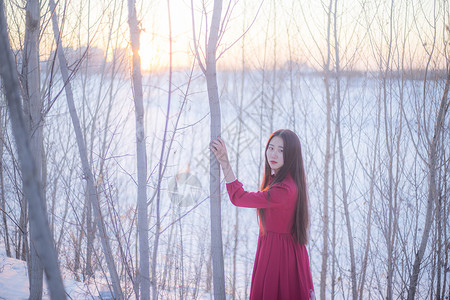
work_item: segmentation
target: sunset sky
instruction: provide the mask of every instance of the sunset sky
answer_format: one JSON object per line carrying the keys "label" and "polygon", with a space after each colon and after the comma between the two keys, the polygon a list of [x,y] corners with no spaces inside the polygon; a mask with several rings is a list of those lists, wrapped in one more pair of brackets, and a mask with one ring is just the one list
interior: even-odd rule
{"label": "sunset sky", "polygon": [[[329,1],[266,0],[262,1],[232,0],[223,2],[222,17],[225,21],[224,34],[220,42],[219,52],[228,49],[219,60],[219,66],[226,68],[240,68],[244,48],[246,68],[278,67],[290,59],[317,68],[324,64],[327,47],[327,13]],[[387,46],[392,39],[391,59],[400,65],[402,56],[412,68],[421,68],[426,65],[427,51],[431,54],[433,41],[437,41],[435,51],[444,53],[443,45],[448,33],[443,30],[447,22],[448,7],[443,7],[432,1],[395,1],[392,10],[393,17],[390,21],[391,1],[355,0],[351,1],[337,1],[337,32],[340,53],[341,67],[352,69],[377,69],[380,62],[390,54]],[[168,1],[137,1],[138,18],[141,22],[141,57],[143,70],[154,70],[167,68],[169,61],[169,29],[168,8],[170,6],[174,67],[189,67],[193,60],[193,38],[190,0],[172,0]],[[113,48],[127,48],[129,44],[128,12],[127,1],[112,0],[90,1],[68,0],[59,2],[58,16],[65,16],[63,44],[75,48],[86,45],[88,40],[95,46],[102,48],[110,58]],[[200,47],[204,49],[206,24],[210,25],[212,14],[213,0],[205,1],[203,10],[203,1],[193,0],[195,23]],[[24,16],[11,2],[7,8],[13,47],[19,49],[23,40],[23,30]],[[49,13],[44,3],[42,15],[44,32],[41,41],[41,56],[47,57],[54,44],[51,28],[47,24]],[[334,57],[334,36],[331,34],[331,53]],[[443,62],[435,62],[442,67]],[[333,35],[333,23],[330,31]],[[247,29],[245,36],[240,38]]]}
{"label": "sunset sky", "polygon": [[[266,0],[262,1],[231,1],[230,7],[231,13],[221,43],[221,49],[227,48],[238,40],[222,57],[219,65],[230,67],[240,67],[243,42],[247,67],[258,68],[284,64],[289,59],[317,66],[323,63],[326,50],[327,10],[330,1],[316,1]],[[360,1],[337,1],[337,28],[342,66],[364,69],[376,67],[380,54],[387,57],[388,51],[387,46],[392,23],[392,53],[393,59],[404,51],[406,59],[419,68],[425,65],[424,58],[431,45],[435,34],[437,46],[442,49],[445,10],[431,1],[395,1],[392,11],[393,17],[390,22],[391,1]],[[169,57],[168,28],[168,10],[166,1],[160,1],[145,12],[146,4],[141,11],[142,25],[145,30],[141,37],[141,51],[143,67],[147,69],[156,64],[167,65]],[[191,1],[187,0],[170,1],[171,12],[174,56],[174,64],[178,66],[188,66],[192,60],[193,39],[192,34]],[[195,0],[194,5],[197,36],[202,23],[201,47],[205,45],[205,15],[201,13],[201,1]],[[210,23],[213,1],[207,1],[207,22]],[[224,0],[222,18],[227,10],[229,3]],[[436,18],[436,34],[433,30],[434,14]],[[244,39],[238,39],[248,29]],[[334,47],[331,50],[334,57]]]}

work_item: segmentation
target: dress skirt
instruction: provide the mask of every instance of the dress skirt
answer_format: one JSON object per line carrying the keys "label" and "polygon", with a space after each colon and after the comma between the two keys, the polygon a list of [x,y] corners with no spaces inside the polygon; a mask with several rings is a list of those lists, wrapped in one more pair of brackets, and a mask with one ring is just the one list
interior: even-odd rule
{"label": "dress skirt", "polygon": [[272,300],[276,299],[291,300],[315,299],[307,250],[305,246],[299,244],[295,241],[290,233],[278,233],[265,231],[264,235],[260,234],[258,241],[256,256],[253,271],[250,295],[250,300]]}

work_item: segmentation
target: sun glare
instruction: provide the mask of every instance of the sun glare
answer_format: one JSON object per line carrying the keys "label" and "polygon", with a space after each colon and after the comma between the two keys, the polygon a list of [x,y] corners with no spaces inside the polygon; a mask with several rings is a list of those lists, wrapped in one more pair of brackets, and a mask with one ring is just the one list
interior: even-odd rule
{"label": "sun glare", "polygon": [[[140,47],[139,54],[141,58],[141,67],[143,71],[157,71],[168,68],[170,64],[170,44],[168,38],[157,38],[146,32],[141,32],[140,41]],[[192,56],[185,50],[186,46],[189,49],[188,42],[185,35],[172,38],[172,68],[182,68],[189,67],[192,61]]]}
{"label": "sun glare", "polygon": [[158,50],[158,47],[153,43],[149,42],[142,38],[143,36],[142,34],[141,37],[141,41],[139,53],[141,60],[141,67],[143,71],[149,71],[155,67],[161,64],[161,54]]}

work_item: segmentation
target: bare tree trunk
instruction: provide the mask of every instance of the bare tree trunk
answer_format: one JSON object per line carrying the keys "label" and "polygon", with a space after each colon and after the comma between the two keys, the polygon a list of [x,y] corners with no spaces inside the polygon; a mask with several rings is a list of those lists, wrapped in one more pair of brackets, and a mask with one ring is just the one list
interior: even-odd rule
{"label": "bare tree trunk", "polygon": [[[437,223],[436,230],[436,235],[438,236],[437,253],[437,269],[436,292],[436,300],[445,299],[446,281],[446,267],[448,262],[446,261],[444,256],[448,257],[448,253],[445,240],[447,237],[447,227],[445,222],[448,218],[447,210],[449,206],[447,198],[449,198],[444,195],[448,195],[447,190],[447,185],[448,181],[447,176],[449,173],[449,164],[445,164],[446,158],[445,146],[444,147],[438,165],[440,164],[444,167],[440,167],[439,181],[439,185],[438,189],[440,193],[435,210]],[[444,132],[441,136],[441,146],[445,144],[446,136]]]}
{"label": "bare tree trunk", "polygon": [[[210,209],[211,231],[211,241],[213,268],[214,299],[218,300],[225,299],[225,288],[224,265],[222,239],[221,216],[220,178],[220,170],[218,161],[210,150]],[[216,55],[222,7],[222,0],[214,0],[214,7],[210,32],[208,40],[206,62],[206,77],[208,94],[211,118],[210,133],[211,140],[216,138],[221,135],[221,119],[216,70]]]}
{"label": "bare tree trunk", "polygon": [[385,231],[385,236],[387,248],[387,254],[388,258],[387,263],[387,276],[386,299],[391,300],[392,298],[393,262],[394,240],[395,240],[394,223],[395,213],[393,191],[394,187],[393,186],[394,182],[393,173],[394,155],[393,151],[394,147],[393,143],[390,139],[393,133],[389,133],[389,129],[392,129],[391,123],[388,124],[388,119],[391,121],[392,115],[388,116],[387,99],[387,95],[389,87],[386,86],[387,78],[390,71],[391,56],[393,45],[392,46],[393,36],[393,13],[394,1],[392,0],[390,8],[390,22],[388,51],[388,56],[386,60],[386,69],[383,78],[383,91],[384,113],[385,130],[386,146],[389,158],[388,169],[388,185],[387,192],[388,208],[387,231]]}
{"label": "bare tree trunk", "polygon": [[77,144],[82,165],[83,173],[87,183],[89,201],[92,206],[96,220],[100,233],[100,237],[102,246],[109,272],[111,277],[111,281],[116,299],[123,299],[123,294],[120,285],[120,280],[115,265],[107,233],[103,221],[99,202],[97,196],[97,192],[94,183],[93,175],[88,160],[87,148],[83,137],[79,120],[76,110],[74,100],[72,89],[69,77],[69,73],[65,56],[63,50],[57,18],[54,0],[50,0],[49,3],[50,11],[52,14],[52,21],[55,40],[57,44],[57,52],[62,76],[64,83],[69,111],[76,136]]}
{"label": "bare tree trunk", "polygon": [[[332,159],[332,173],[331,171],[332,176],[331,180],[332,198],[332,238],[331,242],[332,250],[332,254],[331,277],[331,299],[333,300],[335,299],[336,277],[336,233],[337,235],[336,226],[336,187],[335,182],[337,169],[336,171],[336,155],[333,154]],[[332,152],[335,153],[336,151],[336,132],[333,138],[333,145]]]}
{"label": "bare tree trunk", "polygon": [[[79,279],[78,270],[80,269],[81,263],[82,241],[85,235],[85,231],[83,228],[86,218],[86,199],[84,202],[82,214],[81,221],[79,225],[78,231],[76,235],[76,244],[73,246],[75,247],[74,254],[75,254],[74,261],[74,272],[73,272],[77,279],[77,280],[81,280]],[[85,278],[85,270],[82,270],[83,278]]]}
{"label": "bare tree trunk", "polygon": [[[171,270],[170,266],[172,263],[173,252],[172,250],[174,247],[172,243],[173,233],[173,229],[177,227],[175,226],[171,226],[167,244],[165,257],[165,261],[162,279],[161,282],[162,289],[166,289],[166,285],[169,289],[170,287],[170,276]],[[177,215],[172,211],[172,223],[174,223]],[[169,278],[167,281],[167,276],[169,272]]]}
{"label": "bare tree trunk", "polygon": [[[28,131],[30,135],[30,143],[31,151],[37,170],[38,179],[42,184],[42,144],[43,134],[41,118],[42,104],[40,93],[40,77],[39,54],[40,9],[39,0],[28,0],[26,6],[26,26],[24,48],[23,71],[24,102],[27,120]],[[38,256],[32,239],[33,233],[37,228],[30,226],[30,246],[29,260],[27,260],[29,279],[30,299],[42,299],[43,277],[43,267]],[[40,190],[42,205],[44,209],[44,216],[47,217],[45,201],[43,190],[41,184]],[[28,205],[31,200],[27,199]]]}
{"label": "bare tree trunk", "polygon": [[[141,64],[140,57],[138,52],[140,47],[140,36],[135,5],[135,0],[128,0],[128,19],[130,31],[131,44],[133,55],[132,77],[133,87],[133,95],[135,106],[136,130],[136,141],[138,188],[137,199],[138,219],[139,255],[139,277],[138,281],[140,286],[140,295],[141,299],[150,299],[150,283],[149,260],[148,222],[147,201],[147,162],[145,138],[143,97],[142,84]],[[155,230],[159,231],[159,227]]]}
{"label": "bare tree trunk", "polygon": [[[272,133],[274,130],[274,124],[273,126],[274,121],[275,99],[277,92],[278,94],[278,89],[276,85],[277,81],[277,36],[275,33],[273,36],[274,41],[273,44],[273,64],[271,72],[272,78],[272,88],[271,86],[272,91],[270,99],[270,109],[268,113],[269,115],[270,132]],[[276,32],[276,26],[279,21],[276,14],[277,10],[277,6],[279,5],[279,1],[275,0],[273,2],[273,7],[272,11],[274,15],[273,16],[273,20],[274,32]]]}
{"label": "bare tree trunk", "polygon": [[10,240],[7,220],[6,211],[6,201],[5,194],[4,175],[3,165],[4,143],[4,129],[5,127],[3,122],[4,118],[6,121],[6,110],[4,111],[0,107],[0,186],[1,192],[0,196],[1,198],[2,220],[3,225],[4,229],[4,241],[5,249],[7,257],[12,257],[10,244]]}
{"label": "bare tree trunk", "polygon": [[64,288],[57,260],[57,255],[53,246],[53,242],[45,212],[42,202],[42,196],[39,178],[39,171],[34,161],[22,113],[21,103],[19,92],[20,88],[8,37],[6,20],[4,12],[4,5],[3,0],[0,0],[0,74],[3,80],[7,102],[10,113],[12,129],[16,143],[22,173],[24,194],[30,208],[30,228],[35,228],[36,230],[31,231],[31,238],[35,249],[43,265],[45,271],[50,292],[52,299],[66,299]]}
{"label": "bare tree trunk", "polygon": [[[158,177],[158,181],[156,193],[156,213],[155,238],[153,247],[152,266],[152,274],[153,300],[157,300],[157,278],[156,274],[157,258],[157,254],[159,245],[161,217],[160,216],[161,184],[163,177],[165,169],[165,165],[167,165],[167,158],[164,163],[164,156],[166,145],[166,141],[168,128],[168,124],[170,115],[170,111],[172,88],[172,34],[171,19],[170,0],[167,1],[168,13],[169,45],[169,81],[168,98],[166,114],[165,119],[165,124],[160,155],[159,164]],[[182,288],[183,290],[183,266],[181,267],[182,283]],[[169,148],[171,148],[171,142]],[[180,237],[182,242],[182,235],[181,237]],[[183,250],[181,248],[181,253]],[[181,295],[183,295],[182,290]],[[181,230],[181,223],[180,228]]]}
{"label": "bare tree trunk", "polygon": [[433,223],[433,204],[437,199],[436,183],[437,167],[437,158],[439,151],[439,145],[440,135],[444,126],[445,117],[449,107],[450,103],[448,99],[448,95],[450,80],[450,72],[447,70],[447,77],[435,125],[433,137],[429,152],[428,163],[428,186],[427,209],[424,229],[419,248],[416,254],[412,270],[410,274],[408,293],[407,300],[413,300],[415,296],[420,268],[421,263],[425,252],[432,223]]}
{"label": "bare tree trunk", "polygon": [[369,203],[369,207],[367,219],[367,232],[365,250],[361,268],[361,273],[359,288],[360,295],[359,299],[364,299],[363,295],[367,269],[367,265],[369,257],[370,243],[371,238],[372,216],[373,203],[374,197],[375,177],[375,173],[377,158],[378,147],[380,131],[381,117],[381,99],[378,99],[377,119],[376,128],[376,135],[374,144],[372,165],[370,171]]}
{"label": "bare tree trunk", "polygon": [[[444,241],[442,247],[444,250],[444,257],[442,257],[440,261],[443,268],[442,290],[441,295],[437,295],[436,299],[445,299],[446,292],[449,288],[447,285],[447,278],[448,272],[445,271],[445,267],[449,265],[449,253],[448,249],[445,245]],[[449,166],[450,165],[446,164],[443,171],[443,179],[442,177],[443,186],[442,195],[448,195],[448,182]],[[441,216],[442,220],[449,220],[449,198],[443,198],[444,204],[442,208]],[[439,232],[444,238],[448,237],[447,233],[448,227],[444,225],[443,230]],[[444,151],[443,157],[444,162],[448,157]],[[450,294],[446,296],[449,298]],[[443,137],[444,140],[444,134]]]}
{"label": "bare tree trunk", "polygon": [[[96,226],[92,219],[92,206],[90,202],[90,198],[88,192],[85,195],[84,209],[86,210],[86,217],[85,221],[86,227],[86,259],[84,271],[84,277],[90,278],[94,273],[92,265],[92,259],[94,248],[94,243],[96,231]],[[81,225],[83,226],[83,222]]]}
{"label": "bare tree trunk", "polygon": [[28,260],[27,253],[29,253],[28,237],[27,236],[28,227],[27,223],[28,217],[28,211],[27,204],[23,196],[21,194],[20,197],[20,205],[21,209],[19,222],[20,228],[22,228],[23,229],[19,232],[19,246],[16,251],[16,258],[26,261]]}
{"label": "bare tree trunk", "polygon": [[[441,210],[443,209],[442,204],[442,195],[437,195],[438,198],[436,202],[435,212],[436,218],[435,235],[437,238],[437,244],[435,247],[435,254],[436,258],[435,263],[436,270],[432,273],[436,275],[436,287],[435,298],[438,300],[440,299],[441,289],[441,275],[442,269],[441,271],[442,261],[442,219]],[[442,174],[438,174],[439,182],[437,190],[440,191],[442,187],[441,184]],[[442,168],[439,169],[442,170]]]}
{"label": "bare tree trunk", "polygon": [[212,273],[212,252],[210,248],[209,251],[208,260],[206,264],[207,269],[206,280],[206,291],[209,292],[211,291]]}
{"label": "bare tree trunk", "polygon": [[322,263],[321,271],[320,292],[321,300],[325,300],[327,272],[328,250],[328,230],[329,216],[328,212],[329,182],[330,154],[331,141],[331,111],[332,107],[329,82],[330,78],[330,69],[329,71],[331,56],[331,37],[330,39],[331,26],[332,0],[330,0],[327,14],[328,18],[327,35],[327,60],[325,64],[325,81],[324,79],[326,94],[326,122],[327,126],[326,133],[326,147],[325,151],[324,174],[323,217],[322,215],[323,223],[323,227],[322,236],[323,240]]}
{"label": "bare tree trunk", "polygon": [[[214,299],[225,299],[225,289],[224,266],[222,237],[221,218],[220,176],[220,172],[219,163],[210,150],[210,209],[211,231],[211,245],[213,272]],[[216,54],[219,36],[219,31],[221,20],[222,4],[222,0],[214,0],[214,5],[213,12],[207,45],[206,58],[206,69],[203,65],[198,52],[197,45],[195,45],[196,57],[199,64],[206,77],[211,120],[210,129],[210,139],[215,139],[221,135],[221,121],[220,104],[218,90],[216,70]],[[195,27],[193,13],[194,8],[193,4],[193,0],[191,0],[191,8],[192,14],[194,42],[196,43]]]}
{"label": "bare tree trunk", "polygon": [[337,26],[337,0],[335,0],[334,15],[334,28],[335,48],[336,70],[336,90],[337,112],[337,118],[336,122],[337,136],[340,159],[341,178],[342,188],[343,197],[342,198],[344,206],[344,211],[346,223],[350,254],[350,258],[351,270],[350,270],[352,290],[352,299],[356,300],[357,298],[356,267],[354,249],[352,228],[351,227],[351,222],[348,204],[348,198],[346,182],[345,167],[344,153],[342,139],[341,129],[340,124],[341,120],[340,117],[341,111],[342,101],[340,93],[340,81],[339,48]]}
{"label": "bare tree trunk", "polygon": [[[103,82],[103,77],[109,77],[110,84],[107,88],[109,91],[109,98],[104,126],[102,144],[100,152],[100,159],[99,176],[103,177],[105,169],[106,154],[109,150],[108,139],[108,133],[110,132],[107,128],[109,127],[110,123],[111,114],[114,107],[113,101],[116,95],[114,83],[117,81],[118,69],[120,63],[117,58],[117,54],[112,49],[113,59],[111,69],[109,74],[107,68],[107,55],[105,55],[102,66],[102,78],[101,82]],[[122,24],[121,17],[119,17],[119,20],[115,22],[115,18],[112,18],[109,30],[106,51],[107,54],[112,38],[113,33],[115,29],[114,24]],[[92,222],[92,210],[90,205],[88,205],[89,228],[92,231],[91,244],[92,245],[95,238],[95,223]],[[124,1],[113,0],[113,10],[120,16],[122,16],[123,9],[125,4]],[[133,288],[137,287],[137,297],[139,294],[139,281],[133,279],[134,274],[130,274],[130,277],[133,282]],[[133,264],[129,264],[126,258],[126,254],[122,256],[127,270],[133,269]],[[105,89],[102,84],[99,88],[99,92],[97,97],[97,101],[99,104],[102,102],[101,97],[101,91]],[[104,190],[104,180],[100,180],[97,186],[97,190]],[[89,74],[88,65],[86,62],[86,77],[84,84],[85,84]],[[91,141],[93,141],[96,134],[92,128],[92,136]],[[114,49],[118,48],[119,39],[115,39],[116,44]],[[98,105],[96,111],[96,115],[100,109],[100,105]],[[91,43],[91,39],[87,38],[87,44]],[[119,241],[119,247],[122,251],[122,247]],[[85,86],[83,86],[84,92],[85,90]]]}
{"label": "bare tree trunk", "polygon": [[[267,26],[264,47],[263,64],[262,71],[261,86],[260,97],[259,118],[261,126],[259,126],[259,144],[263,145],[264,141],[263,132],[264,128],[263,124],[267,124],[264,121],[264,111],[266,99],[266,62],[267,46],[269,31],[269,25]],[[264,162],[264,157],[262,152],[260,150],[259,154],[258,165],[258,170],[262,170]],[[261,183],[261,172],[258,172],[258,176],[257,183]],[[259,188],[258,184],[255,188]]]}
{"label": "bare tree trunk", "polygon": [[[94,243],[96,232],[95,222],[93,222],[92,217],[92,207],[90,203],[89,196],[88,192],[86,192],[84,200],[84,211],[86,216],[83,220],[81,227],[86,226],[86,258],[84,263],[83,276],[85,279],[93,276],[94,272],[92,264],[92,259],[94,248]],[[83,81],[82,89],[83,93],[83,106],[87,106],[86,101],[86,84],[88,76],[89,58],[88,54],[85,59],[85,69],[86,75]],[[80,22],[87,21],[87,28],[91,28],[90,27],[91,0],[87,0],[87,7],[88,15],[85,21],[80,20]],[[90,42],[90,30],[87,30],[86,43],[89,44]],[[84,136],[86,136],[86,132],[87,128],[85,126],[83,129]],[[81,243],[83,238],[83,234],[80,234],[80,239],[79,243]],[[86,124],[83,119],[85,118],[83,113],[82,119],[82,123]],[[86,185],[86,190],[88,190]]]}
{"label": "bare tree trunk", "polygon": [[[237,141],[237,145],[236,154],[237,152],[236,161],[236,177],[239,178],[239,165],[240,157],[241,141],[243,118],[243,107],[245,87],[245,76],[246,72],[245,57],[245,34],[242,38],[241,65],[241,82],[240,97],[239,108]],[[237,266],[237,257],[239,237],[239,209],[237,206],[235,209],[235,221],[234,236],[233,259],[233,263],[232,286],[232,299],[235,300],[236,298],[236,288]],[[245,33],[245,22],[243,25],[243,30]]]}
{"label": "bare tree trunk", "polygon": [[179,253],[180,259],[180,274],[181,272],[180,279],[180,286],[179,284],[180,289],[179,293],[180,297],[180,300],[183,300],[185,295],[185,291],[186,287],[185,288],[184,269],[184,255],[183,236],[183,230],[182,221],[180,218],[178,222],[179,226],[180,232],[180,244],[177,250],[181,253]]}

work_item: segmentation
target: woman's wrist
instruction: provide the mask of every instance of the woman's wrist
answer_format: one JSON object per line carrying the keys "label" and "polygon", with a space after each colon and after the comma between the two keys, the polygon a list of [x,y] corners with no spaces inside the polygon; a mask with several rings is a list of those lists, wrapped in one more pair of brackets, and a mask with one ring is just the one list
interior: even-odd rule
{"label": "woman's wrist", "polygon": [[234,182],[232,181],[236,180],[236,178],[230,164],[228,163],[224,165],[222,165],[222,169],[226,183]]}

